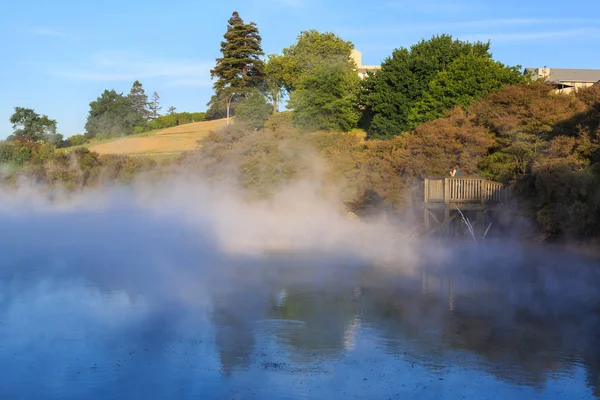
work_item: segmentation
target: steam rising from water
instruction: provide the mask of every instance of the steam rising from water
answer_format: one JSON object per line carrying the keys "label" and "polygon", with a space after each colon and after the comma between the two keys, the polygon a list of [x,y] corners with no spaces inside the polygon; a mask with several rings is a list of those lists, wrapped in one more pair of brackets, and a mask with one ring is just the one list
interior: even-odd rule
{"label": "steam rising from water", "polygon": [[[223,290],[238,281],[248,281],[269,263],[275,254],[291,263],[289,256],[293,254],[325,264],[335,262],[349,265],[388,264],[409,273],[416,259],[413,243],[400,242],[397,229],[382,221],[363,224],[349,220],[333,199],[323,197],[315,186],[303,181],[284,189],[274,198],[259,202],[246,202],[242,193],[234,188],[209,186],[197,180],[179,178],[152,184],[140,182],[130,186],[86,190],[70,195],[22,186],[15,192],[0,191],[0,242],[5,247],[0,263],[0,275],[7,279],[27,277],[28,281],[51,282],[79,279],[109,289],[123,289],[131,293],[142,293],[152,299],[205,303],[207,291]],[[10,303],[11,296],[4,296]]]}
{"label": "steam rising from water", "polygon": [[[524,264],[561,263],[556,255],[523,250],[522,246],[507,242],[476,247],[471,244],[454,246],[409,238],[402,227],[388,222],[384,218],[361,222],[349,219],[334,196],[327,197],[313,182],[301,181],[287,187],[268,200],[250,202],[236,187],[208,185],[197,179],[172,178],[156,183],[139,182],[129,186],[85,190],[72,194],[21,185],[18,191],[0,191],[0,242],[5,247],[0,262],[0,276],[9,277],[26,275],[32,280],[80,278],[97,285],[143,292],[147,295],[166,299],[182,298],[202,298],[200,287],[215,291],[216,284],[225,286],[238,281],[247,281],[258,276],[252,269],[262,270],[271,263],[286,264],[320,263],[326,271],[330,264],[345,265],[349,268],[368,265],[410,278],[418,277],[423,266],[476,271],[497,276],[499,281],[509,282]],[[536,282],[544,282],[547,288],[561,283],[553,272],[535,277]]]}
{"label": "steam rising from water", "polygon": [[[146,397],[165,392],[158,381],[147,383],[151,365],[176,366],[188,380],[201,366],[209,377],[217,370],[229,377],[236,365],[247,365],[260,344],[265,315],[271,312],[270,328],[290,346],[301,346],[294,356],[303,362],[314,359],[319,352],[339,352],[338,341],[349,351],[366,347],[357,336],[362,324],[392,332],[386,342],[395,343],[397,332],[423,325],[429,333],[455,325],[457,312],[476,315],[493,310],[490,329],[501,326],[503,335],[517,327],[523,314],[546,325],[552,321],[560,347],[593,349],[594,337],[576,334],[580,328],[593,332],[600,323],[593,311],[600,300],[596,286],[598,273],[588,268],[592,263],[544,251],[526,250],[513,243],[449,245],[415,240],[403,235],[403,228],[381,219],[365,223],[349,220],[335,198],[324,196],[319,187],[309,182],[298,182],[282,190],[272,200],[248,202],[236,187],[207,185],[198,180],[179,178],[152,184],[139,182],[131,186],[87,190],[71,195],[23,186],[16,192],[0,192],[0,242],[3,247],[0,269],[0,369],[13,365],[0,386],[0,394],[18,395],[10,390],[29,387],[32,367],[48,380],[44,385],[57,390],[45,397],[61,398],[59,387],[79,379],[68,374],[99,371],[81,398],[112,381],[123,394]],[[423,273],[462,273],[471,283],[460,289],[461,283],[442,279],[438,289]],[[383,319],[392,329],[382,327],[378,314],[397,301],[402,317]],[[292,307],[293,288],[335,294],[318,300],[299,293]],[[434,291],[445,299],[439,303],[413,303]],[[211,339],[220,350],[217,366],[207,344]],[[468,291],[478,302],[462,301],[459,289]],[[303,348],[304,343],[325,343],[324,349]],[[195,364],[178,365],[192,353]],[[465,346],[479,339],[470,331]],[[325,367],[314,366],[319,373],[333,373]],[[430,333],[419,339],[427,346]],[[350,299],[336,303],[335,295]],[[281,362],[266,362],[267,369]],[[173,339],[186,345],[172,346]],[[298,327],[304,329],[300,341]]]}
{"label": "steam rising from water", "polygon": [[125,251],[143,244],[135,253],[137,257],[187,242],[212,253],[258,255],[269,251],[288,252],[323,252],[364,257],[379,261],[404,259],[410,260],[411,248],[399,240],[401,231],[382,220],[363,224],[350,220],[334,199],[324,197],[313,184],[302,182],[289,186],[268,200],[251,202],[244,200],[244,194],[232,187],[220,187],[208,186],[197,180],[172,179],[153,185],[139,183],[130,187],[91,189],[69,195],[59,192],[49,193],[23,187],[16,192],[0,192],[0,217],[15,230],[5,239],[17,243],[25,238],[16,236],[32,234],[30,239],[52,251],[53,246],[67,246],[77,243],[77,253],[91,251],[103,247],[102,255],[113,246]]}

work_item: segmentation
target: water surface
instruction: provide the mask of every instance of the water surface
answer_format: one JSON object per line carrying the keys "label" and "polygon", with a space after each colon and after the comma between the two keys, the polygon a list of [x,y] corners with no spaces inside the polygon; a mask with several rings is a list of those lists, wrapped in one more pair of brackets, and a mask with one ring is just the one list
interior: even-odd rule
{"label": "water surface", "polygon": [[[235,260],[212,260],[219,273],[187,266],[173,279],[168,274],[136,276],[121,270],[118,280],[89,272],[75,273],[76,267],[53,268],[53,274],[44,275],[44,264],[33,268],[27,259],[0,278],[0,397],[19,399],[200,399],[503,399],[512,398],[567,399],[593,399],[600,394],[600,333],[598,277],[591,263],[565,256],[537,255],[508,264],[491,254],[474,263],[467,253],[457,254],[454,259],[428,264],[409,271],[401,266],[360,266],[335,260],[295,257],[259,258],[252,263]],[[498,266],[485,262],[498,259]]]}

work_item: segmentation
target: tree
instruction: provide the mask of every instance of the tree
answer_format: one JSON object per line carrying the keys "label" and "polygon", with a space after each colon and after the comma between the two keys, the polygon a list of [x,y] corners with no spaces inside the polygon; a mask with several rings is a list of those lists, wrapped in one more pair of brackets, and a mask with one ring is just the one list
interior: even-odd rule
{"label": "tree", "polygon": [[302,32],[299,36],[295,44],[283,50],[283,56],[277,60],[276,77],[290,93],[288,107],[293,109],[293,119],[294,125],[306,131],[322,129],[347,131],[355,127],[359,119],[360,115],[358,108],[358,96],[360,88],[360,79],[356,72],[356,65],[350,57],[353,48],[353,44],[342,39],[332,33],[321,33],[314,30]]}
{"label": "tree", "polygon": [[159,105],[159,101],[160,97],[156,91],[155,90],[151,99],[150,105],[151,119],[155,119],[159,117],[160,115],[160,110],[163,108]]}
{"label": "tree", "polygon": [[479,57],[469,54],[460,56],[449,65],[447,70],[439,72],[430,83],[422,98],[414,104],[409,113],[408,119],[410,126],[415,126],[421,123],[443,117],[446,111],[458,105],[466,107],[474,100],[498,91],[507,85],[514,85],[524,81],[524,76],[520,71],[520,67],[507,67],[501,63],[493,60],[488,57]]}
{"label": "tree", "polygon": [[351,42],[345,41],[336,35],[330,32],[322,33],[315,30],[301,32],[297,39],[296,43],[284,49],[282,58],[275,60],[279,66],[278,66],[280,78],[283,82],[285,89],[291,93],[296,88],[297,84],[304,76],[311,75],[323,65],[346,63],[351,69],[356,67],[350,57],[352,51],[354,47]]}
{"label": "tree", "polygon": [[133,109],[130,98],[118,93],[114,90],[105,90],[98,99],[90,103],[90,111],[85,125],[86,137],[90,138],[99,137],[108,137],[123,136],[132,134],[136,125],[139,121],[139,114]]}
{"label": "tree", "polygon": [[170,106],[167,111],[168,115],[172,115],[176,113],[176,107],[172,106]]}
{"label": "tree", "polygon": [[359,86],[359,77],[354,73],[348,73],[345,62],[339,62],[335,64],[323,65],[312,74],[303,76],[296,84],[297,89],[291,93],[288,106],[293,109],[292,118],[294,125],[305,131],[328,130],[335,130],[348,131],[356,127],[360,117],[360,113],[357,106]]}
{"label": "tree", "polygon": [[211,71],[211,77],[217,79],[213,85],[215,92],[208,104],[210,116],[214,117],[222,114],[225,108],[225,104],[232,96],[236,96],[235,100],[241,96],[242,97],[256,89],[264,90],[264,63],[260,57],[264,55],[261,45],[262,40],[255,22],[251,22],[246,25],[236,10],[228,21],[227,31],[224,35],[225,40],[221,42],[221,49],[222,57],[216,59],[216,65]]}
{"label": "tree", "polygon": [[454,40],[448,35],[439,35],[427,41],[423,40],[409,49],[403,48],[397,49],[383,62],[381,70],[371,73],[363,83],[363,91],[362,102],[369,120],[368,133],[370,138],[389,138],[403,133],[415,127],[416,121],[413,122],[408,118],[415,104],[421,100],[438,73],[446,71],[458,57],[467,55],[491,59],[489,51],[489,43],[472,43]]}
{"label": "tree", "polygon": [[287,92],[285,88],[286,79],[285,75],[286,71],[285,59],[283,56],[275,54],[270,54],[268,57],[268,61],[265,66],[265,83],[266,91],[273,103],[273,112],[279,112],[279,104],[281,100],[286,93]]}
{"label": "tree", "polygon": [[7,139],[10,141],[32,142],[43,141],[59,146],[64,136],[57,134],[57,121],[51,119],[47,116],[38,114],[32,109],[20,107],[14,107],[15,111],[10,118],[10,122],[13,128],[13,134]]}
{"label": "tree", "polygon": [[128,96],[131,103],[133,110],[138,114],[140,118],[140,122],[150,118],[151,113],[148,109],[149,104],[148,97],[145,92],[141,83],[137,79],[133,84]]}
{"label": "tree", "polygon": [[244,101],[237,107],[236,114],[237,121],[244,123],[248,128],[251,131],[262,129],[272,112],[272,106],[268,103],[263,95],[259,92],[255,91]]}

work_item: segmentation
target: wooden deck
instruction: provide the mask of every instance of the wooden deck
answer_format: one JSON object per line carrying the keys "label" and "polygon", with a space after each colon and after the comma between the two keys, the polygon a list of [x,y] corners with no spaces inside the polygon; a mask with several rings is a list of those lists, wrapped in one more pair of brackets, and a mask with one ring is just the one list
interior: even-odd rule
{"label": "wooden deck", "polygon": [[456,234],[468,228],[463,222],[463,217],[469,221],[477,234],[484,235],[490,227],[490,222],[486,220],[486,212],[507,200],[508,192],[507,187],[501,183],[496,182],[481,178],[464,178],[435,177],[424,179],[424,196],[423,201],[425,234],[430,234],[437,231],[447,234]]}

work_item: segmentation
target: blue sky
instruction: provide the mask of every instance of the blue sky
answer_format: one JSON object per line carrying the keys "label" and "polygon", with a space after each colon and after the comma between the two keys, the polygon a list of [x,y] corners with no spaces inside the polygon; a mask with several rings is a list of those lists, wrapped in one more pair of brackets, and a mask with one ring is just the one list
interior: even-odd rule
{"label": "blue sky", "polygon": [[429,0],[281,0],[205,1],[107,0],[101,1],[23,0],[4,3],[0,17],[0,138],[12,132],[8,120],[15,106],[30,107],[57,120],[59,131],[66,136],[82,132],[90,104],[105,88],[127,93],[134,80],[139,79],[148,93],[158,90],[164,110],[173,105],[180,111],[203,111],[212,92],[209,71],[219,53],[219,45],[232,11],[237,10],[245,21],[256,21],[261,32],[265,52],[274,53],[293,43],[299,32],[310,29],[334,32],[353,43],[363,54],[363,64],[379,64],[396,48],[409,46],[422,38],[428,38],[437,33],[447,33],[464,40],[491,40],[495,59],[511,65],[600,69],[600,37],[600,2],[596,0],[525,2],[521,1]]}

